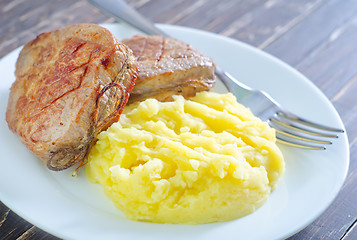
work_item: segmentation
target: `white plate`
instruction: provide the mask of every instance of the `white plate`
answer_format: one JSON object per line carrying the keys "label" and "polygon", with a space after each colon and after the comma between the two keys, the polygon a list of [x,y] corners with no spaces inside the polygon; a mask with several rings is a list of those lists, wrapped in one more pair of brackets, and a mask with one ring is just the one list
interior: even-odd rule
{"label": "white plate", "polygon": [[[285,238],[297,232],[313,221],[328,207],[339,191],[345,179],[349,163],[349,150],[347,137],[344,133],[325,151],[304,150],[281,146],[286,162],[286,172],[276,189],[266,203],[254,213],[243,218],[228,222],[202,225],[164,225],[130,221],[107,199],[99,185],[90,184],[81,170],[78,178],[72,178],[69,170],[58,172],[50,171],[26,149],[15,135],[10,132],[5,121],[5,114],[9,89],[14,79],[14,66],[19,52],[19,48],[0,60],[1,79],[0,84],[1,101],[0,108],[1,117],[0,124],[0,200],[19,215],[33,224],[52,234],[65,239],[190,239],[276,239]],[[215,59],[216,63],[248,85],[267,91],[285,107],[302,116],[329,125],[345,129],[337,112],[325,96],[307,79],[295,70],[268,54],[240,42],[217,35],[192,29],[174,26],[160,25],[162,29],[177,38],[187,42]],[[119,24],[106,25],[119,39],[130,37],[138,32],[128,26]]]}

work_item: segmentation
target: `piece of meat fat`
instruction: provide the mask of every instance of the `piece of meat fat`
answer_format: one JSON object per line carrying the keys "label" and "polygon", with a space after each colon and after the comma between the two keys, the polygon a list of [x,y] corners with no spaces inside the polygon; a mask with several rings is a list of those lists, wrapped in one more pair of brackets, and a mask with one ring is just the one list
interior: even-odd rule
{"label": "piece of meat fat", "polygon": [[210,90],[214,86],[215,80],[215,64],[212,59],[196,50],[190,45],[175,39],[161,36],[135,36],[129,39],[124,39],[122,42],[132,49],[138,63],[140,71],[134,87],[129,98],[129,103],[145,100],[147,98],[155,98],[160,101],[172,101],[172,95],[183,95],[185,98],[194,96],[197,92]]}
{"label": "piece of meat fat", "polygon": [[50,32],[41,34],[25,45],[19,55],[16,65],[16,81],[11,86],[6,115],[9,128],[18,135],[22,142],[40,159],[52,170],[61,170],[83,161],[91,147],[95,143],[97,134],[117,121],[133,87],[138,73],[138,68],[136,60],[132,52],[128,47],[117,40],[107,29],[95,24],[80,24],[70,26]]}

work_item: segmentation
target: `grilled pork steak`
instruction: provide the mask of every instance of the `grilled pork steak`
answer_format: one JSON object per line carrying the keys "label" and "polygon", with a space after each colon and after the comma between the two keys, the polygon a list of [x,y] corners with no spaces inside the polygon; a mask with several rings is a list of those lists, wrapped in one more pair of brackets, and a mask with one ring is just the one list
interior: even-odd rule
{"label": "grilled pork steak", "polygon": [[114,36],[106,29],[94,24],[81,24],[71,26],[48,33],[43,33],[23,47],[16,64],[16,81],[11,86],[6,116],[9,127],[13,132],[17,133],[23,143],[52,170],[62,170],[84,160],[88,151],[94,143],[98,133],[117,121],[137,77],[137,63],[130,49],[116,40]]}
{"label": "grilled pork steak", "polygon": [[147,98],[155,98],[161,101],[168,101],[172,100],[172,95],[180,94],[186,97],[194,96],[196,92],[208,90],[215,84],[215,65],[212,59],[202,54],[187,44],[175,39],[158,36],[134,36],[133,38],[122,40],[126,45],[133,50],[135,56],[138,62],[140,71],[138,78],[129,98],[129,102],[141,101]]}

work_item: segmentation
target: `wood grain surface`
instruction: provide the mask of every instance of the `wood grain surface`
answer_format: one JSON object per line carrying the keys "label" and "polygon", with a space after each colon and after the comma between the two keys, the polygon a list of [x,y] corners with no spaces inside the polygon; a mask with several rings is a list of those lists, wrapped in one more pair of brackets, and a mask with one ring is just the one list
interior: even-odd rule
{"label": "wood grain surface", "polygon": [[[316,220],[304,229],[288,239],[357,239],[357,231],[356,227],[357,217],[357,120],[357,0],[170,0],[131,0],[127,2],[152,21],[157,22],[191,27],[217,33],[240,40],[264,50],[281,59],[297,69],[305,75],[324,92],[331,101],[339,113],[346,127],[350,143],[350,167],[346,181],[338,196],[327,210]],[[20,0],[0,0],[0,58],[32,39],[41,33],[72,24],[87,22],[93,23],[114,22],[114,19],[108,17],[83,0],[34,0],[30,1]],[[22,219],[0,202],[0,239],[58,239]]]}

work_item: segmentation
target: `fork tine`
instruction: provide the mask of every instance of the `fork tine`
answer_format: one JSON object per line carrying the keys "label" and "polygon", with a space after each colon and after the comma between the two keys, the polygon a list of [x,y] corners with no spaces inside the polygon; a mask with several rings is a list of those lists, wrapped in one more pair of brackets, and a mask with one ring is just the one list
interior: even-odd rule
{"label": "fork tine", "polygon": [[310,121],[297,116],[291,113],[281,112],[283,111],[278,111],[276,114],[280,117],[282,117],[310,127],[316,128],[322,130],[334,132],[344,133],[344,130],[336,128],[334,128],[320,124],[316,123]]}
{"label": "fork tine", "polygon": [[314,131],[310,129],[304,128],[280,119],[279,120],[275,118],[270,118],[269,121],[277,127],[282,126],[282,127],[303,133],[317,136],[331,138],[338,138],[338,135],[334,134],[331,134]]}
{"label": "fork tine", "polygon": [[333,143],[331,141],[327,141],[311,138],[306,137],[302,136],[299,135],[294,133],[279,129],[275,128],[276,132],[277,135],[284,136],[291,138],[297,139],[303,141],[314,143],[321,144],[325,144],[329,145]]}
{"label": "fork tine", "polygon": [[326,150],[326,148],[325,146],[317,145],[308,144],[304,142],[295,141],[291,138],[287,139],[278,135],[276,137],[278,142],[280,142],[286,144],[290,146],[307,149],[316,150]]}

